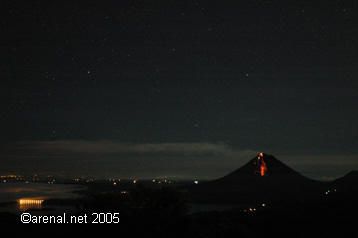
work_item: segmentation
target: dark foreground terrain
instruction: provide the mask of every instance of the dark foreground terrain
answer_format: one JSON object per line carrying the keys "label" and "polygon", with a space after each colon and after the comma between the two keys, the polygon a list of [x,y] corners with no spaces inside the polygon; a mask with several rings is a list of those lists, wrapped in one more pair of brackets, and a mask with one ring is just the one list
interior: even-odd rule
{"label": "dark foreground terrain", "polygon": [[[89,214],[93,212],[119,212],[120,222],[106,227],[115,229],[126,235],[140,235],[160,237],[230,237],[234,235],[238,237],[270,237],[274,236],[287,237],[357,237],[356,217],[358,196],[357,192],[337,192],[329,196],[323,196],[316,200],[297,202],[284,201],[253,208],[235,208],[224,211],[206,211],[194,213],[190,213],[190,205],[187,194],[171,188],[154,189],[138,188],[125,195],[117,192],[92,194],[88,199],[61,201],[51,200],[47,203],[72,205],[77,206],[79,210],[71,214]],[[20,223],[19,216],[8,213],[1,213],[0,220],[2,226],[6,224],[18,224],[22,226],[29,226]],[[103,228],[102,224],[92,224],[91,228]],[[83,228],[83,225],[72,225],[72,228]],[[46,226],[44,225],[30,225],[34,226]],[[66,226],[62,224],[57,227]]]}
{"label": "dark foreground terrain", "polygon": [[[30,209],[26,211],[33,214],[42,215],[50,214],[59,216],[64,211],[69,215],[79,215],[97,213],[119,213],[119,223],[110,225],[96,224],[85,225],[88,229],[113,230],[122,237],[272,237],[358,237],[357,217],[358,211],[357,203],[358,199],[358,172],[354,171],[332,182],[321,182],[308,179],[288,167],[272,156],[264,155],[267,172],[263,175],[255,172],[258,164],[255,158],[239,169],[222,178],[199,184],[177,184],[154,186],[151,181],[134,183],[122,183],[115,186],[111,183],[100,182],[87,184],[87,190],[81,192],[83,196],[79,199],[54,199],[46,200],[41,209]],[[8,225],[30,226],[35,228],[43,225],[25,225],[20,222],[20,215],[2,211],[0,215],[0,223],[4,228]],[[84,226],[77,224],[70,227],[82,230]],[[56,229],[69,227],[68,225],[59,224]],[[62,211],[53,209],[53,207],[63,207]],[[89,224],[94,219],[88,219]],[[107,223],[114,221],[110,218]]]}

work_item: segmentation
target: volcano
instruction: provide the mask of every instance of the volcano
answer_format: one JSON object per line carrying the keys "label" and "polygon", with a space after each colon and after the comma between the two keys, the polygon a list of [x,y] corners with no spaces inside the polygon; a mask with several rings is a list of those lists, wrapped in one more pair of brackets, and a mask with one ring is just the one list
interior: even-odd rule
{"label": "volcano", "polygon": [[259,153],[256,157],[250,160],[247,164],[223,177],[218,179],[189,187],[193,200],[203,202],[210,202],[219,203],[223,202],[234,203],[268,201],[297,200],[304,200],[314,195],[322,192],[325,183],[309,179],[302,175],[271,155]]}
{"label": "volcano", "polygon": [[240,168],[225,176],[215,181],[232,182],[238,182],[238,180],[246,179],[264,182],[271,181],[275,179],[281,179],[284,177],[286,181],[289,180],[290,182],[307,181],[308,179],[286,165],[274,157],[274,156],[262,153],[259,153],[258,156],[252,159],[246,164]]}

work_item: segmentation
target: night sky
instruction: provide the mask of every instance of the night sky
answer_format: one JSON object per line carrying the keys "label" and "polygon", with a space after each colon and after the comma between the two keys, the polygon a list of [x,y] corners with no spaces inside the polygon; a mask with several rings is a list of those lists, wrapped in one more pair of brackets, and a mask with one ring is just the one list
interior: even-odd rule
{"label": "night sky", "polygon": [[342,175],[358,167],[358,5],[356,1],[251,1],[236,4],[218,1],[122,1],[87,2],[39,1],[2,1],[0,5],[0,97],[0,173],[46,173],[66,175],[78,175],[132,177],[170,176],[183,177],[213,178],[234,170],[253,157],[257,151],[264,151],[272,154],[304,174],[316,178],[328,178]]}

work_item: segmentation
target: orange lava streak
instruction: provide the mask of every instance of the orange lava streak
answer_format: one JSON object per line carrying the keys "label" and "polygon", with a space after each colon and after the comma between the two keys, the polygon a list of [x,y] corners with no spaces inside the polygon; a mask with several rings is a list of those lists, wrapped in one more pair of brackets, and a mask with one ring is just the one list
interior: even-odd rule
{"label": "orange lava streak", "polygon": [[264,176],[267,170],[267,167],[264,161],[263,160],[261,161],[260,172],[261,176]]}
{"label": "orange lava streak", "polygon": [[259,153],[258,160],[259,158],[260,166],[260,175],[263,176],[264,176],[267,171],[267,167],[263,157],[264,157],[263,153]]}

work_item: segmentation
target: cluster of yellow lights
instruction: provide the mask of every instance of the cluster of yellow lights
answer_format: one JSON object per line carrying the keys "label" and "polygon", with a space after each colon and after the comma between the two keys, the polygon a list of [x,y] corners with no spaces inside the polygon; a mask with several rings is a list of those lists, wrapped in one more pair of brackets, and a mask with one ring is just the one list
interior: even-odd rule
{"label": "cluster of yellow lights", "polygon": [[39,199],[19,199],[18,202],[20,205],[41,205],[44,201],[45,200]]}

